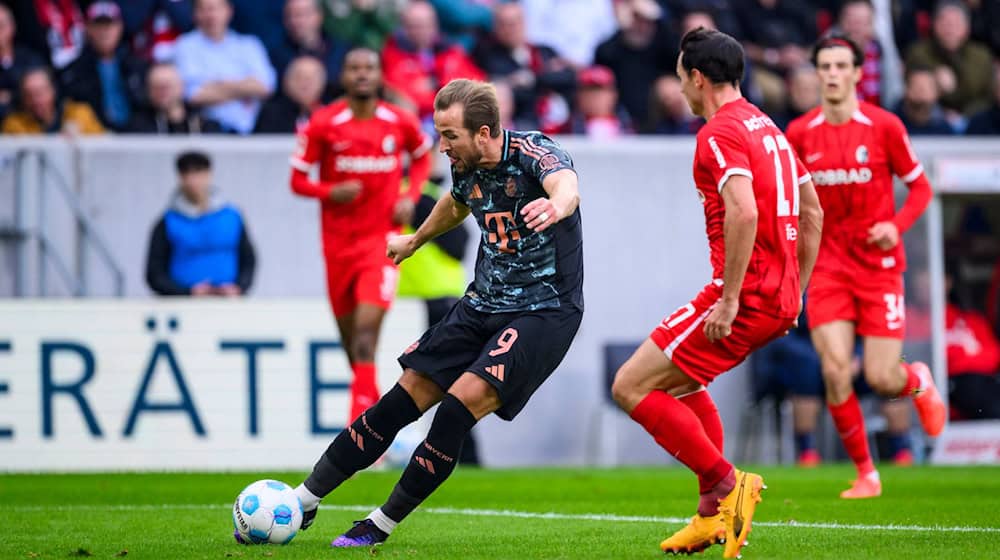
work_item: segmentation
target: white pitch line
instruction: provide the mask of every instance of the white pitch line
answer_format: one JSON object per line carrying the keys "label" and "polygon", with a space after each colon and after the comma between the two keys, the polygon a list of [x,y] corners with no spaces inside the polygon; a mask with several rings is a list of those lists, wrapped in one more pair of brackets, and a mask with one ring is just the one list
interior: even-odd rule
{"label": "white pitch line", "polygon": [[[531,512],[507,510],[437,507],[420,508],[420,512],[441,515],[459,515],[483,517],[505,517],[510,518],[618,522],[661,523],[671,524],[688,522],[688,517],[629,516],[610,514],[572,514],[552,512]],[[949,533],[1000,533],[1000,527],[946,526],[926,526],[883,524],[874,525],[791,521],[787,522],[765,522],[759,521],[754,524],[759,527],[802,528],[860,531],[930,532]],[[143,504],[87,505],[74,505],[32,506],[6,506],[4,510],[18,512],[68,511],[150,511],[173,510],[228,509],[233,506],[226,504]],[[373,505],[355,505],[323,504],[322,509],[336,511],[370,511],[379,506]]]}

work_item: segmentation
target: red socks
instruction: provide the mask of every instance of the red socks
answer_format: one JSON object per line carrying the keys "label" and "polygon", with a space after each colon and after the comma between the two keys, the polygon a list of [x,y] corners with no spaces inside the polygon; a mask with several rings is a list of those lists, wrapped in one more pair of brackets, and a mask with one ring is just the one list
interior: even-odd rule
{"label": "red socks", "polygon": [[828,402],[828,408],[848,454],[856,466],[860,478],[876,471],[870,454],[862,411],[856,395],[852,392],[849,398],[843,403],[835,405]]}
{"label": "red socks", "polygon": [[376,403],[380,397],[377,384],[375,364],[370,362],[357,362],[352,364],[353,378],[350,389],[351,402],[349,423],[356,419],[366,410]]}
{"label": "red socks", "polygon": [[906,382],[903,388],[897,397],[909,397],[913,396],[915,391],[921,387],[921,381],[919,377],[913,370],[910,364],[904,362],[902,365],[903,369],[906,374]]}
{"label": "red socks", "polygon": [[[652,392],[635,407],[631,414],[632,419],[644,427],[654,438],[659,445],[697,474],[699,482],[699,492],[703,494],[714,491],[722,491],[720,483],[733,473],[733,467],[721,454],[719,450],[706,433],[698,416],[687,406],[665,392],[656,390]],[[712,505],[716,510],[707,514],[714,515],[717,511],[717,500]],[[723,495],[728,494],[730,486]],[[703,514],[699,506],[699,514]]]}
{"label": "red socks", "polygon": [[707,390],[702,389],[678,398],[680,402],[684,404],[697,416],[707,436],[722,455],[723,451],[724,439],[724,429],[716,406]]}

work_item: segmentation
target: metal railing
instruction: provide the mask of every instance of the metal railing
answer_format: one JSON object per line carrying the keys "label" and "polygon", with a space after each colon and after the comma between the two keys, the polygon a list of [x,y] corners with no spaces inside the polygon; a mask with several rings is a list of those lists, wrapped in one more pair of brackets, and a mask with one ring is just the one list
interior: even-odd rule
{"label": "metal railing", "polygon": [[[92,247],[112,276],[113,292],[116,297],[123,297],[125,292],[125,272],[109,250],[109,245],[85,211],[79,197],[73,190],[65,177],[43,150],[21,149],[14,155],[14,217],[12,226],[5,228],[4,237],[17,243],[16,257],[15,296],[26,297],[27,293],[30,242],[34,240],[38,250],[37,267],[37,296],[43,297],[48,295],[48,283],[47,272],[50,264],[71,294],[77,297],[88,296],[85,249]],[[78,242],[77,266],[75,273],[69,264],[69,260],[61,253],[49,234],[48,211],[51,190],[65,204],[75,220]],[[32,160],[36,162],[36,190],[30,194],[27,176],[28,166]],[[35,227],[29,226],[27,206],[28,198],[32,193],[35,197]]]}

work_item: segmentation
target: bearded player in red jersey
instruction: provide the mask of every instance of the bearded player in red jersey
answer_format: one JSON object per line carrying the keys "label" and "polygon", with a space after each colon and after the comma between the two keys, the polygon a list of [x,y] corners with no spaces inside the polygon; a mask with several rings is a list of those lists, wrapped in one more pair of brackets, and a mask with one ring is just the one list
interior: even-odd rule
{"label": "bearded player in red jersey", "polygon": [[698,134],[694,159],[694,181],[704,209],[714,279],[690,302],[667,317],[619,370],[612,388],[614,399],[669,452],[698,475],[700,498],[697,511],[690,524],[659,544],[664,552],[692,554],[724,540],[724,558],[736,558],[745,542],[763,485],[762,476],[737,470],[723,456],[723,430],[718,411],[705,388],[714,378],[744,361],[751,352],[786,333],[794,325],[802,304],[801,289],[808,281],[819,248],[823,213],[810,177],[782,133],[768,116],[742,97],[739,87],[744,68],[744,52],[738,41],[721,32],[698,28],[683,36],[677,68],[683,92],[693,112],[708,121]]}
{"label": "bearded player in red jersey", "polygon": [[[903,272],[906,263],[901,236],[919,217],[931,198],[931,187],[900,120],[893,114],[856,98],[856,86],[861,77],[864,56],[859,47],[844,36],[831,35],[818,42],[813,51],[813,60],[822,84],[822,105],[790,123],[786,136],[811,171],[827,219],[819,255],[806,300],[812,339],[821,360],[828,407],[848,453],[859,473],[851,488],[841,492],[841,498],[869,498],[881,495],[881,482],[870,455],[863,415],[852,385],[852,359],[856,335],[863,337],[863,369],[866,381],[876,393],[889,397],[912,397],[924,430],[931,436],[939,435],[945,423],[945,408],[927,365],[919,362],[908,364],[901,361],[904,320]],[[893,175],[900,177],[910,190],[902,209],[895,211]]]}
{"label": "bearded player in red jersey", "polygon": [[[415,116],[378,98],[382,72],[377,52],[358,47],[347,54],[341,79],[346,92],[345,98],[315,112],[300,134],[298,151],[291,159],[291,189],[299,195],[321,200],[322,241],[326,265],[328,295],[353,373],[349,423],[379,399],[374,358],[381,322],[395,295],[398,274],[396,265],[386,255],[387,238],[410,221],[423,184],[429,175],[431,139],[421,131]],[[410,155],[409,192],[400,196],[404,152]],[[309,173],[315,164],[319,164],[319,182],[311,180]]]}

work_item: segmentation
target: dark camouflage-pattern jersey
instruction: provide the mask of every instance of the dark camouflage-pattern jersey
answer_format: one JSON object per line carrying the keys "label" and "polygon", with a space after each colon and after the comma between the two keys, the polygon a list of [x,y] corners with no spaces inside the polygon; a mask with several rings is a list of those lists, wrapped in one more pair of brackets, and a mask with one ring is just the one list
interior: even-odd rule
{"label": "dark camouflage-pattern jersey", "polygon": [[452,197],[470,208],[482,232],[477,259],[475,278],[466,295],[476,309],[486,312],[526,311],[570,305],[583,309],[582,284],[583,280],[582,228],[579,208],[570,216],[540,233],[527,228],[520,213],[524,206],[535,199],[549,196],[541,186],[545,176],[563,169],[573,169],[572,159],[558,144],[539,132],[521,132],[504,130],[503,158],[494,169],[478,169],[462,174],[453,171]]}

